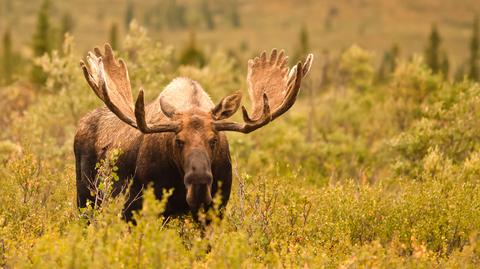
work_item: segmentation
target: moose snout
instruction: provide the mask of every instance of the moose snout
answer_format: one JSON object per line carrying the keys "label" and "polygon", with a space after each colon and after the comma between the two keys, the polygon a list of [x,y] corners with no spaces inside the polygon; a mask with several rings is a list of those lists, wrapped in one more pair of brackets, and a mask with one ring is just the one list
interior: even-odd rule
{"label": "moose snout", "polygon": [[211,193],[211,187],[213,179],[211,173],[200,173],[202,174],[194,173],[187,173],[184,180],[185,185],[187,192],[186,199],[187,203],[191,209],[196,210],[202,205],[207,205],[211,204],[212,200]]}
{"label": "moose snout", "polygon": [[213,180],[213,174],[212,176],[210,161],[206,153],[202,151],[197,150],[192,152],[192,153],[187,159],[185,168],[184,183],[187,191],[186,195],[186,199],[187,203],[192,210],[197,210],[203,205],[205,206],[211,204],[212,200],[211,193],[211,188]]}
{"label": "moose snout", "polygon": [[202,205],[206,206],[211,204],[212,202],[212,198],[210,192],[210,185],[204,184],[191,184],[187,189],[187,195],[186,199],[187,203],[191,209],[196,210]]}

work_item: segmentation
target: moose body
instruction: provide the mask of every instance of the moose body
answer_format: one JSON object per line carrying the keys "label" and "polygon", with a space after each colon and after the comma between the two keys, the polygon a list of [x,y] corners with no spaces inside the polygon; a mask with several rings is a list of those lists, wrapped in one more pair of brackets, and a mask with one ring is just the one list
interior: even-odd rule
{"label": "moose body", "polygon": [[[74,149],[76,160],[77,186],[77,200],[79,207],[85,207],[88,200],[95,199],[91,194],[91,185],[96,176],[96,164],[107,157],[110,150],[119,149],[121,153],[117,162],[119,181],[115,182],[114,195],[118,194],[127,184],[126,179],[132,179],[124,214],[127,219],[131,219],[133,210],[139,210],[142,204],[141,193],[144,187],[153,183],[154,193],[158,199],[162,199],[163,189],[174,189],[165,210],[165,215],[188,213],[191,209],[185,198],[187,195],[184,183],[185,171],[176,159],[177,155],[175,151],[175,134],[170,132],[146,134],[126,124],[107,108],[97,108],[88,114],[80,121],[74,143]],[[197,143],[191,151],[207,151],[203,135],[213,128],[201,119],[202,114],[208,115],[214,107],[213,102],[199,84],[187,78],[177,78],[169,84],[155,100],[144,108],[148,115],[155,115],[161,118],[167,117],[161,112],[160,99],[164,98],[176,111],[186,113],[194,110],[196,115],[192,114],[185,118],[183,125],[189,136],[198,136],[190,143]],[[212,179],[210,196],[205,199],[209,202],[216,194],[220,185],[222,206],[226,204],[229,198],[232,179],[231,162],[227,137],[222,133],[211,133],[212,137],[218,140],[218,145],[212,153],[212,160],[197,160],[195,171],[200,177],[210,173]],[[205,157],[200,154],[200,158]]]}
{"label": "moose body", "polygon": [[107,157],[112,150],[118,149],[121,153],[116,163],[119,180],[114,183],[112,195],[117,195],[123,191],[128,191],[127,199],[124,209],[124,217],[131,221],[133,211],[142,208],[142,191],[146,186],[153,185],[155,195],[160,200],[165,189],[174,189],[167,202],[165,216],[185,214],[189,212],[195,213],[202,207],[207,209],[211,205],[212,199],[219,191],[221,195],[221,209],[228,203],[232,182],[232,168],[228,142],[223,131],[232,131],[248,133],[264,126],[287,111],[295,102],[302,78],[308,73],[314,56],[309,55],[304,63],[298,63],[290,72],[286,65],[287,59],[282,50],[279,54],[274,49],[268,59],[265,51],[261,56],[249,61],[247,80],[253,112],[251,117],[243,106],[242,108],[244,123],[231,122],[227,121],[240,107],[242,93],[238,92],[223,98],[216,106],[198,83],[188,78],[178,78],[173,80],[154,101],[147,105],[144,104],[143,89],[140,89],[138,97],[134,104],[126,64],[120,59],[116,59],[110,46],[106,43],[104,54],[97,48],[87,55],[87,65],[82,60],[81,64],[86,80],[97,96],[105,103],[106,107],[94,110],[81,119],[74,141],[74,149],[76,165],[77,205],[82,208],[95,199],[97,169],[96,164]]}

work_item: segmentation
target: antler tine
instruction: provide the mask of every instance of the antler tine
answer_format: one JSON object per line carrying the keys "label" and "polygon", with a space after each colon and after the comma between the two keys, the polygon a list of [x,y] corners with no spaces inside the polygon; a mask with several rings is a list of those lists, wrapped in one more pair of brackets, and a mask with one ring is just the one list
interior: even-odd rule
{"label": "antler tine", "polygon": [[305,77],[307,75],[310,70],[313,60],[314,57],[313,54],[309,53],[304,63],[302,68],[303,72],[303,77]]}
{"label": "antler tine", "polygon": [[80,63],[85,79],[86,77],[87,82],[97,96],[103,100],[104,99],[100,96],[98,90],[97,92],[98,86],[95,81],[95,80],[91,74],[90,70],[88,68],[86,63],[82,60],[81,59]]}
{"label": "antler tine", "polygon": [[121,109],[110,97],[108,88],[107,81],[103,67],[103,62],[100,62],[100,70],[99,74],[100,82],[100,89],[103,97],[103,101],[107,107],[108,108],[119,118],[126,123],[130,125],[135,128],[138,128],[137,123],[133,120],[131,116],[127,114],[128,112]]}
{"label": "antler tine", "polygon": [[257,125],[262,122],[267,121],[267,124],[270,120],[271,121],[270,109],[268,97],[264,92],[263,97],[263,105],[262,114],[259,119],[255,120],[252,120],[248,114],[248,113],[245,107],[243,105],[242,108],[243,118],[246,124],[255,125]]}
{"label": "antler tine", "polygon": [[295,102],[300,89],[301,82],[304,75],[302,71],[303,67],[300,61],[296,66],[294,73],[292,76],[296,78],[293,83],[287,85],[289,85],[286,96],[281,105],[273,112],[272,116],[272,120],[283,114],[291,108]]}
{"label": "antler tine", "polygon": [[81,60],[80,64],[87,82],[98,97],[102,100],[109,110],[115,114],[119,119],[131,126],[145,133],[172,132],[178,131],[179,127],[177,123],[170,122],[149,126],[146,122],[144,99],[144,92],[141,88],[138,97],[134,107],[127,67],[124,61],[115,57],[111,46],[107,43],[104,47],[104,54],[97,46],[93,51],[88,53],[85,62]]}
{"label": "antler tine", "polygon": [[[242,106],[243,117],[244,123],[229,122],[221,121],[215,123],[215,128],[219,131],[234,131],[244,133],[249,133],[266,125],[290,109],[296,101],[302,80],[305,75],[304,68],[305,67],[309,68],[312,60],[310,56],[307,59],[306,64],[298,63],[292,70],[288,80],[285,98],[282,101],[280,105],[272,113],[270,110],[269,100],[267,94],[264,92],[262,96],[263,102],[262,114],[260,116],[257,120],[252,120],[248,113],[246,107]],[[274,50],[272,54],[277,53]],[[272,56],[270,60],[274,59]]]}

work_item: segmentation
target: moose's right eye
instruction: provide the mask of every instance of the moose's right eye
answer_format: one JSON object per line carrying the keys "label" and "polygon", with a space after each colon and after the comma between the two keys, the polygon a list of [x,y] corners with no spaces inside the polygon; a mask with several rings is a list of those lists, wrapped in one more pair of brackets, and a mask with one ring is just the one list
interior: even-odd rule
{"label": "moose's right eye", "polygon": [[185,143],[184,141],[180,139],[176,139],[175,142],[176,147],[179,149],[183,149]]}

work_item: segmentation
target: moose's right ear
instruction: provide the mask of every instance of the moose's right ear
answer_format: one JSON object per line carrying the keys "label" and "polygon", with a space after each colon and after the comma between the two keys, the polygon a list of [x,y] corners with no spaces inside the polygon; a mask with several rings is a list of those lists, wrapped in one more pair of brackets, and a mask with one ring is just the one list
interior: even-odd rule
{"label": "moose's right ear", "polygon": [[242,97],[242,93],[238,91],[228,96],[223,98],[212,110],[212,114],[215,119],[216,120],[220,120],[228,118],[232,116],[238,109],[240,105]]}
{"label": "moose's right ear", "polygon": [[168,118],[172,118],[172,117],[175,113],[175,108],[170,104],[166,101],[165,102],[164,98],[160,98],[160,107],[164,115],[168,117]]}

